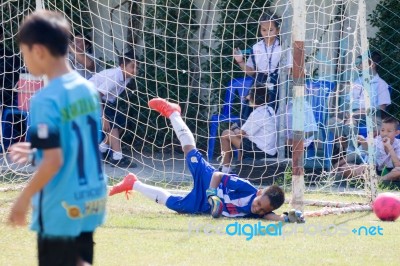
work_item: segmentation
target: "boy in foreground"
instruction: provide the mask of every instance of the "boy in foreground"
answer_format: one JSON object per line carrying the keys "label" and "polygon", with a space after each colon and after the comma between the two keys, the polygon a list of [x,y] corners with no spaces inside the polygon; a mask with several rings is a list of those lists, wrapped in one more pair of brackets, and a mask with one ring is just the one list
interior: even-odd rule
{"label": "boy in foreground", "polygon": [[258,190],[247,181],[240,178],[236,175],[219,172],[204,160],[200,152],[196,149],[194,137],[192,133],[182,119],[180,114],[181,110],[179,105],[171,103],[161,98],[156,98],[149,101],[149,107],[164,116],[170,119],[173,128],[183,148],[188,166],[194,180],[194,186],[192,191],[184,197],[172,195],[166,190],[156,187],[147,185],[140,182],[134,174],[130,173],[119,183],[112,188],[109,194],[111,196],[121,192],[133,190],[138,191],[158,203],[162,204],[179,213],[196,214],[206,214],[211,212],[212,216],[216,218],[222,215],[228,217],[262,218],[274,221],[295,222],[304,223],[304,218],[301,212],[293,210],[282,215],[276,215],[273,211],[281,206],[284,202],[284,192],[277,186],[272,186],[263,190]]}
{"label": "boy in foreground", "polygon": [[26,216],[32,199],[32,222],[31,229],[37,232],[38,255],[39,265],[71,265],[93,264],[93,235],[96,228],[102,224],[104,220],[107,188],[107,181],[102,170],[98,145],[100,141],[101,111],[99,95],[92,84],[70,68],[66,59],[68,51],[70,32],[70,25],[61,13],[42,10],[35,12],[26,19],[20,28],[17,38],[25,63],[31,74],[37,76],[46,75],[50,82],[30,100],[30,142],[18,143],[10,147],[11,159],[18,163],[30,162],[38,164],[38,168],[13,205],[7,221],[12,226],[22,226],[26,224]]}

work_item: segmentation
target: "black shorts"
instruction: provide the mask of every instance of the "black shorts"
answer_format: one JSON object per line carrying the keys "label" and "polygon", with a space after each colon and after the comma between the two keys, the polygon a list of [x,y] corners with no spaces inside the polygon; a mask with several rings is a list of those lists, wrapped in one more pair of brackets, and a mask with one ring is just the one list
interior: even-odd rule
{"label": "black shorts", "polygon": [[126,124],[126,115],[122,114],[120,111],[119,112],[115,103],[103,103],[104,105],[104,114],[106,118],[110,123],[110,127],[111,129],[115,128],[119,128],[118,127],[122,129],[125,128]]}
{"label": "black shorts", "polygon": [[93,241],[93,232],[82,232],[79,236],[75,237],[51,237],[51,238],[38,235],[38,254],[39,266],[54,266],[58,265],[69,266],[69,265],[73,266],[77,265],[78,259],[80,259],[93,265],[94,242]]}
{"label": "black shorts", "polygon": [[276,155],[274,156],[268,154],[263,151],[256,146],[256,144],[251,141],[247,138],[243,138],[242,141],[241,145],[242,153],[243,158],[254,159],[274,158],[276,157]]}

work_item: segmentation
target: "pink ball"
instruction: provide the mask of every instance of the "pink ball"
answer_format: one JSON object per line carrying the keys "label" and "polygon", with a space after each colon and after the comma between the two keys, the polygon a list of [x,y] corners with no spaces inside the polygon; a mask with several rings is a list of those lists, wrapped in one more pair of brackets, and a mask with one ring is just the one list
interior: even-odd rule
{"label": "pink ball", "polygon": [[395,221],[400,215],[400,198],[394,194],[392,193],[383,193],[378,195],[378,196],[373,203],[373,210],[376,215],[380,220],[385,221]]}

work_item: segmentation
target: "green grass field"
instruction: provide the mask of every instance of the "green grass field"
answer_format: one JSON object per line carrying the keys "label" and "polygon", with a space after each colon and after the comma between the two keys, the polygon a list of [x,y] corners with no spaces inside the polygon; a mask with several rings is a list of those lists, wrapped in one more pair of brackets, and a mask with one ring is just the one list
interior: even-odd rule
{"label": "green grass field", "polygon": [[[150,201],[136,193],[128,202],[122,194],[109,198],[107,223],[95,233],[95,265],[243,265],[400,265],[400,219],[395,222],[381,222],[371,213],[357,213],[308,219],[306,224],[310,234],[306,234],[299,229],[298,235],[286,236],[256,236],[247,241],[245,236],[218,235],[215,230],[216,225],[222,228],[236,220],[226,219],[213,219],[207,216],[180,215]],[[36,243],[35,234],[26,228],[10,228],[4,224],[11,204],[18,192],[1,192],[0,197],[0,265],[36,265]],[[383,235],[370,236],[353,234],[350,230],[361,226],[372,227],[381,226]],[[337,234],[328,236],[326,231],[312,235],[316,227],[326,228],[330,225],[349,229],[345,236]],[[238,220],[240,224],[255,223],[255,220]],[[210,234],[204,233],[204,228],[213,228]],[[289,207],[285,205],[280,209],[285,211]],[[193,229],[189,234],[189,224]],[[200,230],[196,233],[196,225]]]}

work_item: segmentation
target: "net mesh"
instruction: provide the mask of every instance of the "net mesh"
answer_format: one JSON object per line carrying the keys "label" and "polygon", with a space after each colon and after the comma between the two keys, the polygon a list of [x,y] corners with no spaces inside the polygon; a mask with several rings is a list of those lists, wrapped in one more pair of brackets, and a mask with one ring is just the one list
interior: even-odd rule
{"label": "net mesh", "polygon": [[[128,52],[134,52],[139,63],[137,76],[128,83],[125,90],[118,95],[115,107],[127,123],[121,133],[123,156],[137,164],[136,168],[123,167],[104,161],[105,169],[112,182],[132,171],[145,181],[178,189],[192,185],[192,179],[186,167],[181,147],[168,121],[146,107],[148,100],[154,97],[166,98],[181,105],[183,117],[195,136],[198,148],[211,163],[218,167],[217,157],[221,154],[219,136],[235,122],[243,123],[251,110],[244,100],[253,82],[234,60],[234,48],[239,48],[246,62],[255,60],[254,45],[261,40],[259,19],[266,12],[280,17],[279,41],[280,47],[277,85],[279,93],[276,115],[276,157],[270,158],[264,154],[261,159],[243,159],[234,170],[257,185],[280,184],[290,190],[292,146],[290,140],[291,135],[293,87],[290,68],[293,61],[292,40],[293,11],[290,1],[283,0],[269,1],[262,0],[248,1],[231,0],[211,1],[176,0],[128,1],[107,0],[95,1],[43,1],[41,5],[46,9],[62,11],[71,22],[75,36],[81,36],[85,44],[85,52],[94,65],[90,71],[81,64],[74,64],[75,58],[70,59],[75,68],[89,77],[104,70],[118,67],[118,58]],[[362,49],[360,29],[366,26],[371,50],[379,51],[382,56],[378,71],[381,77],[389,83],[391,102],[388,109],[395,117],[398,104],[398,81],[395,74],[399,67],[397,43],[391,39],[400,37],[400,31],[395,27],[400,17],[390,5],[396,5],[397,1],[368,1],[366,11],[369,16],[367,23],[360,21],[360,0],[328,1],[307,1],[306,10],[305,67],[306,71],[304,125],[305,138],[304,159],[306,192],[329,192],[337,195],[344,192],[353,192],[365,200],[364,185],[361,174],[348,180],[343,169],[335,166],[347,154],[363,155],[355,139],[358,134],[366,134],[366,126],[354,116],[356,97],[354,90],[360,71],[356,62],[359,55],[368,55],[368,51]],[[2,120],[2,178],[9,185],[26,182],[34,168],[29,165],[12,164],[7,155],[7,149],[11,143],[25,140],[29,114],[18,101],[18,74],[25,71],[15,39],[18,27],[24,16],[36,9],[35,3],[19,0],[1,2],[4,49],[1,53]],[[375,123],[379,108],[374,106],[368,114]],[[258,60],[256,68],[269,65]],[[228,90],[233,92],[232,97],[227,97]],[[218,114],[228,117],[223,121]],[[28,82],[32,82],[32,77],[27,76]]]}

